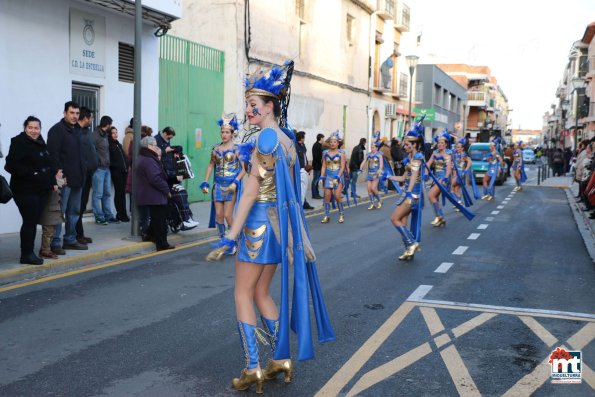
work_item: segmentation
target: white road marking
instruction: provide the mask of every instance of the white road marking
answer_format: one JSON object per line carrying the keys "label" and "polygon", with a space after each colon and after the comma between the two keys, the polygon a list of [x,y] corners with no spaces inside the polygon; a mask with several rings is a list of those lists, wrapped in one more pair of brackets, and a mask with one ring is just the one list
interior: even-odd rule
{"label": "white road marking", "polygon": [[504,206],[500,205],[501,206],[497,206],[497,209],[504,209]]}
{"label": "white road marking", "polygon": [[511,197],[508,197],[504,199],[504,201],[508,201],[511,200]]}
{"label": "white road marking", "polygon": [[492,211],[491,214],[494,215],[498,215],[500,211]]}
{"label": "white road marking", "polygon": [[480,233],[471,233],[468,237],[467,239],[470,240],[476,240],[480,237]]}
{"label": "white road marking", "polygon": [[406,299],[409,301],[415,301],[422,300],[427,293],[431,290],[433,286],[431,285],[419,285],[417,289]]}
{"label": "white road marking", "polygon": [[446,273],[454,263],[447,262],[443,262],[434,272],[441,273]]}
{"label": "white road marking", "polygon": [[490,225],[486,224],[481,224],[476,228],[479,230],[483,230],[488,229],[486,228]]}
{"label": "white road marking", "polygon": [[488,221],[489,222],[494,220],[496,218],[492,217],[486,217],[486,221]]}
{"label": "white road marking", "polygon": [[459,246],[456,250],[451,253],[454,255],[463,255],[468,248],[467,246]]}
{"label": "white road marking", "polygon": [[506,201],[504,201],[500,204],[503,205],[508,204],[508,202]]}

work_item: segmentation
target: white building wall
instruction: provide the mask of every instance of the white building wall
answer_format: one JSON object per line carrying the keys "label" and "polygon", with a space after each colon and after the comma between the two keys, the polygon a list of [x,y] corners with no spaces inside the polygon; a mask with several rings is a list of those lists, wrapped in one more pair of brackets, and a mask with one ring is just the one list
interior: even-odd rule
{"label": "white building wall", "polygon": [[[0,141],[4,157],[8,154],[11,138],[22,132],[22,124],[28,115],[34,115],[42,120],[42,134],[45,139],[49,128],[63,117],[63,104],[71,98],[73,81],[100,86],[100,115],[109,115],[120,132],[120,138],[124,136],[124,130],[133,114],[133,84],[118,81],[118,42],[134,44],[134,18],[114,13],[86,2],[63,0],[0,0],[0,59]],[[71,7],[82,11],[104,16],[106,20],[106,59],[105,78],[100,78],[71,74],[69,64],[69,11]],[[159,41],[153,34],[154,28],[146,23],[143,28],[142,99],[142,122],[157,131],[159,82]],[[0,233],[17,232],[21,224],[21,218],[15,204],[11,202],[5,205],[0,204]],[[10,175],[4,171],[5,157],[0,162],[0,173],[9,179]]]}

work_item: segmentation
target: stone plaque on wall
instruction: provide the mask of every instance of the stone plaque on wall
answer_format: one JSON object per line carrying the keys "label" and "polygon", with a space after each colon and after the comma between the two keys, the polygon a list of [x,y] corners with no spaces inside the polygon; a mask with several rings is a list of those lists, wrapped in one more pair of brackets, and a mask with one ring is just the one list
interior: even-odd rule
{"label": "stone plaque on wall", "polygon": [[70,9],[70,69],[71,73],[82,75],[105,78],[105,72],[106,58],[105,54],[106,30],[106,26],[105,17],[81,11],[74,9]]}

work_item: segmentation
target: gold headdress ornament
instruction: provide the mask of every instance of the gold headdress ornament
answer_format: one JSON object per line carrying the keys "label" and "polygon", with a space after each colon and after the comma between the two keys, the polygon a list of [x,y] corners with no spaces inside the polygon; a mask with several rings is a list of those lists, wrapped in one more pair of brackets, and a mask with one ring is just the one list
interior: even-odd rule
{"label": "gold headdress ornament", "polygon": [[228,114],[222,113],[222,117],[218,121],[218,125],[222,128],[231,128],[233,132],[237,131],[239,130],[239,126],[236,115],[237,114],[233,113]]}

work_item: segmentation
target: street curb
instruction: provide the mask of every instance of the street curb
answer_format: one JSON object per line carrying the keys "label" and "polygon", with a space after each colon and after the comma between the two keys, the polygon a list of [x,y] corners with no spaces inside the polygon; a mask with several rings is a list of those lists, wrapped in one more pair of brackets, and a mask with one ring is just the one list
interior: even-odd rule
{"label": "street curb", "polygon": [[580,234],[581,234],[584,243],[593,263],[595,263],[595,231],[591,227],[589,220],[579,208],[577,203],[575,201],[571,189],[567,188],[565,191],[567,196],[568,202],[572,212]]}
{"label": "street curb", "polygon": [[[122,258],[136,254],[142,254],[154,251],[154,243],[138,241],[112,248],[80,255],[47,261],[42,265],[22,265],[9,270],[0,270],[0,285],[5,285],[21,281],[43,277],[49,275],[58,273],[68,268],[80,267],[95,262],[102,263],[108,261]],[[192,233],[174,234],[168,235],[169,242],[173,244],[185,244],[203,240],[217,236],[217,230],[213,228],[211,229],[201,229]],[[316,209],[305,213],[306,218],[316,217],[324,214],[324,207],[320,207]],[[358,201],[358,205],[369,204],[369,198]],[[382,197],[383,200],[389,198],[394,197],[398,194],[394,193]],[[335,212],[339,210],[335,209],[330,212]]]}
{"label": "street curb", "polygon": [[[33,277],[38,274],[42,276],[55,273],[64,268],[85,265],[98,260],[103,262],[128,256],[132,254],[137,254],[151,252],[154,248],[154,243],[139,241],[124,245],[95,252],[66,258],[53,260],[42,265],[24,265],[12,269],[0,271],[0,285],[7,284],[16,281],[12,279],[22,276],[30,275]],[[168,237],[169,243],[178,244],[189,243],[205,239],[216,235],[216,229],[200,229],[202,230],[189,234],[174,234]]]}

